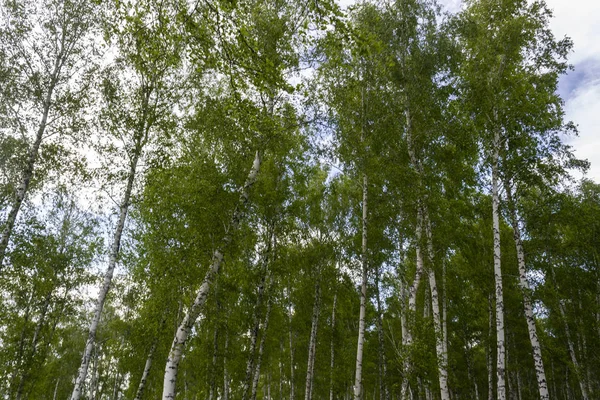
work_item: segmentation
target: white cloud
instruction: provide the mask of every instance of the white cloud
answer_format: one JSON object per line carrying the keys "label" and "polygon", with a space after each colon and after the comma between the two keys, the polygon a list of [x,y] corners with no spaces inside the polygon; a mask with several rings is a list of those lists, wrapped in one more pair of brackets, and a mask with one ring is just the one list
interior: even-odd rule
{"label": "white cloud", "polygon": [[574,147],[576,156],[580,158],[587,159],[591,162],[591,167],[588,173],[588,177],[600,183],[600,135],[597,134],[600,132],[600,76],[596,80],[584,82],[578,89],[576,89],[566,103],[566,111],[567,117],[575,122],[579,126],[580,136],[575,138],[569,139],[567,142]]}
{"label": "white cloud", "polygon": [[565,36],[571,37],[574,42],[574,52],[570,58],[570,63],[577,64],[591,58],[600,58],[600,21],[598,15],[600,15],[600,2],[596,0],[546,0],[548,7],[553,10],[554,17],[551,19],[550,25],[556,37],[561,38]]}

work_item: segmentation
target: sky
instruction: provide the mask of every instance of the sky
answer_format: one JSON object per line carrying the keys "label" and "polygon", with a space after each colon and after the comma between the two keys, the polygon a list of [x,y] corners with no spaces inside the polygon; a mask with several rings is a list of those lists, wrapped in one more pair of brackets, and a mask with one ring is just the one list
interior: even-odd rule
{"label": "sky", "polygon": [[[568,60],[575,70],[561,77],[558,90],[565,103],[566,120],[574,122],[578,127],[579,137],[566,137],[565,142],[572,146],[576,157],[589,160],[591,165],[586,177],[600,184],[600,0],[546,0],[546,4],[553,11],[554,17],[549,24],[557,39],[568,36],[574,41],[574,48]],[[461,5],[461,0],[438,0],[448,11],[455,12],[459,10]],[[342,6],[353,4],[356,0],[338,0]]]}

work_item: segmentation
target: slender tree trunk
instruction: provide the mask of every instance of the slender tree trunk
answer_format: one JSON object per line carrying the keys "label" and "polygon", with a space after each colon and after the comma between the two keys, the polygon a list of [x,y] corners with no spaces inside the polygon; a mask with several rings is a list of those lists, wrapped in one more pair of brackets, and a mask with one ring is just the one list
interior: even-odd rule
{"label": "slender tree trunk", "polygon": [[241,192],[238,204],[234,212],[228,228],[221,244],[214,251],[211,264],[208,269],[202,284],[193,303],[187,312],[182,322],[179,326],[171,347],[165,369],[162,399],[166,400],[175,398],[176,382],[178,368],[183,352],[183,348],[194,325],[206,301],[212,282],[218,274],[224,258],[224,250],[232,240],[233,234],[238,228],[243,214],[243,210],[249,199],[250,190],[256,181],[260,169],[262,158],[262,151],[257,151],[252,165]]}
{"label": "slender tree trunk", "polygon": [[413,341],[412,332],[412,328],[416,314],[416,301],[419,283],[424,270],[422,253],[421,248],[422,224],[423,218],[421,208],[419,207],[417,216],[416,237],[415,245],[416,253],[416,267],[415,278],[409,290],[408,309],[406,320],[405,336],[403,338],[404,344],[403,342],[404,351],[407,352],[404,359],[404,374],[407,376],[402,380],[401,391],[401,400],[407,399],[409,386],[409,373],[412,369],[412,362],[410,354],[410,348]]}
{"label": "slender tree trunk", "polygon": [[284,377],[283,366],[284,344],[283,337],[280,337],[280,347],[279,368],[279,383],[278,394],[279,400],[283,400],[283,387]]}
{"label": "slender tree trunk", "polygon": [[567,343],[570,357],[575,371],[574,371],[578,381],[582,395],[582,400],[588,400],[588,395],[586,386],[581,376],[581,372],[580,365],[578,361],[569,327],[566,317],[566,312],[563,301],[559,299],[559,311],[565,327],[565,331],[567,339]]}
{"label": "slender tree trunk", "polygon": [[305,400],[312,400],[312,393],[314,374],[314,368],[316,348],[318,321],[320,310],[320,303],[321,291],[320,284],[317,282],[315,286],[315,300],[314,302],[310,337],[308,354],[307,371],[305,387]]}
{"label": "slender tree trunk", "polygon": [[25,382],[28,380],[31,370],[31,366],[37,353],[38,345],[42,329],[45,323],[47,313],[50,303],[51,298],[54,290],[50,290],[44,299],[42,307],[41,314],[35,329],[34,334],[31,345],[31,349],[27,358],[24,370],[21,377],[15,398],[16,400],[20,400],[22,396]]}
{"label": "slender tree trunk", "polygon": [[292,320],[292,316],[291,301],[288,309],[289,325],[289,334],[290,356],[290,400],[295,400],[295,385],[294,380],[295,382],[294,366],[295,368],[294,361],[294,356],[293,337]]}
{"label": "slender tree trunk", "polygon": [[26,164],[22,176],[21,181],[17,189],[1,235],[0,236],[0,271],[2,270],[3,264],[7,249],[14,227],[17,217],[30,185],[31,179],[33,178],[35,166],[39,153],[39,149],[41,145],[48,121],[49,112],[52,104],[52,98],[60,73],[61,68],[64,62],[64,48],[61,48],[60,52],[55,62],[53,71],[51,75],[50,84],[42,105],[42,116],[38,128],[34,142],[29,151]]}
{"label": "slender tree trunk", "polygon": [[229,343],[229,331],[226,325],[225,342],[224,348],[223,365],[223,377],[224,381],[223,392],[223,400],[229,400],[229,376],[227,366],[228,353]]}
{"label": "slender tree trunk", "polygon": [[25,344],[27,331],[27,326],[29,322],[32,303],[36,292],[32,291],[27,302],[23,319],[23,327],[21,331],[17,353],[15,359],[15,369],[11,378],[9,398],[12,398],[12,394],[20,371],[23,366],[23,360],[25,348]]}
{"label": "slender tree trunk", "polygon": [[335,329],[336,306],[337,304],[337,290],[334,296],[333,305],[332,309],[331,330],[330,353],[330,392],[329,399],[334,400],[334,381],[335,359],[335,349],[334,345]]}
{"label": "slender tree trunk", "polygon": [[[405,351],[410,352],[410,347],[412,344],[412,327],[416,313],[416,302],[418,290],[423,273],[423,258],[421,252],[421,241],[423,222],[422,210],[419,203],[417,206],[417,218],[416,235],[417,239],[415,244],[416,252],[416,268],[415,277],[412,284],[409,289],[408,306],[408,311],[406,319],[406,329],[403,329],[403,346]],[[413,141],[413,130],[412,117],[408,103],[408,99],[405,98],[406,105],[404,111],[406,122],[406,137],[409,155],[411,163],[416,170],[418,178],[421,179],[422,175],[420,164],[415,152]],[[408,378],[409,372],[412,368],[412,361],[408,353],[404,359],[404,374],[407,376],[402,380],[401,391],[401,399],[404,400],[408,397],[409,382]],[[421,189],[421,183],[419,180],[418,185],[420,191]]]}
{"label": "slender tree trunk", "polygon": [[141,400],[142,398],[143,392],[145,388],[149,373],[152,365],[154,354],[158,344],[158,338],[155,338],[147,357],[142,375],[135,395],[134,400]]}
{"label": "slender tree trunk", "polygon": [[56,400],[58,391],[59,381],[60,383],[60,378],[58,378],[56,382],[54,391],[53,396],[53,400]]}
{"label": "slender tree trunk", "polygon": [[376,319],[378,334],[378,366],[379,380],[380,400],[389,400],[389,395],[387,385],[387,365],[385,355],[383,326],[381,298],[379,285],[380,281],[380,273],[379,268],[376,268],[375,281],[377,308],[377,321]]}
{"label": "slender tree trunk", "polygon": [[448,379],[448,373],[447,369],[448,359],[447,353],[444,344],[445,341],[439,304],[439,298],[435,273],[433,268],[434,260],[434,252],[432,240],[432,231],[430,218],[426,207],[424,204],[424,218],[426,234],[429,264],[428,272],[431,295],[434,326],[436,337],[436,349],[438,365],[438,371],[441,400],[449,400]]}
{"label": "slender tree trunk", "polygon": [[367,197],[368,179],[366,173],[363,173],[363,190],[362,213],[362,274],[361,295],[359,321],[359,328],[357,344],[357,350],[355,374],[354,395],[354,400],[361,400],[362,396],[362,371],[363,353],[365,326],[365,320],[367,296],[367,271],[368,267],[367,250]]}
{"label": "slender tree trunk", "polygon": [[537,333],[531,298],[531,291],[527,280],[526,273],[525,256],[516,212],[516,208],[510,186],[505,180],[504,185],[507,198],[509,211],[517,255],[519,274],[519,284],[523,297],[523,302],[529,337],[531,343],[539,394],[541,400],[549,400],[549,395],[546,376],[545,372],[540,344]]}
{"label": "slender tree trunk", "polygon": [[492,167],[492,204],[494,255],[495,298],[496,302],[496,325],[497,347],[497,400],[506,400],[505,369],[505,342],[504,319],[503,282],[502,281],[500,231],[499,206],[499,183],[500,133],[499,129],[494,129],[494,135]]}
{"label": "slender tree trunk", "polygon": [[105,274],[102,288],[100,290],[96,304],[92,321],[89,330],[85,348],[83,354],[82,360],[71,397],[71,400],[79,400],[82,394],[83,384],[86,378],[92,350],[94,345],[96,334],[100,321],[105,301],[111,286],[112,280],[118,257],[120,251],[121,239],[127,217],[133,185],[135,180],[138,163],[149,128],[144,121],[144,126],[141,131],[136,136],[134,153],[130,165],[130,169],[128,173],[127,185],[121,202],[119,216],[113,239],[109,257],[108,267]]}
{"label": "slender tree trunk", "polygon": [[211,369],[210,376],[209,400],[213,400],[215,398],[216,388],[216,374],[218,346],[218,334],[219,330],[218,327],[215,327],[213,342],[213,352]]}
{"label": "slender tree trunk", "polygon": [[262,334],[258,352],[256,366],[254,372],[254,376],[252,386],[251,400],[256,400],[262,360],[269,322],[272,306],[272,302],[269,298],[265,318],[263,325]]}
{"label": "slender tree trunk", "polygon": [[487,347],[487,361],[488,383],[488,400],[494,400],[493,392],[493,361],[492,338],[492,333],[494,330],[494,313],[492,301],[492,295],[490,295],[488,299],[489,313],[489,324],[488,339],[489,343]]}
{"label": "slender tree trunk", "polygon": [[243,387],[242,400],[246,400],[251,393],[253,379],[253,375],[255,368],[255,359],[256,347],[261,325],[261,311],[265,288],[269,273],[268,268],[268,258],[270,249],[271,238],[269,234],[267,249],[263,255],[261,260],[262,266],[262,275],[258,290],[256,304],[254,308],[253,325],[251,333],[249,350],[249,354],[246,367],[246,373]]}

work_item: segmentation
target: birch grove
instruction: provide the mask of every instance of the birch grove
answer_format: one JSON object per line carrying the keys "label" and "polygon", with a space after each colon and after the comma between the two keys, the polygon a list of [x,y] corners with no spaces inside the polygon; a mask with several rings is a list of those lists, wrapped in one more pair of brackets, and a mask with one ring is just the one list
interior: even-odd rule
{"label": "birch grove", "polygon": [[186,2],[175,0],[131,0],[100,2],[82,0],[4,1],[0,4],[0,344],[0,393],[11,399],[323,399],[337,400],[440,399],[592,399],[600,397],[600,360],[595,350],[600,344],[600,185],[584,175],[590,163],[576,157],[565,136],[577,134],[576,122],[566,121],[562,89],[573,43],[551,33],[552,13],[542,0],[469,0],[452,14],[431,0],[359,2],[348,8],[333,1],[257,0]]}

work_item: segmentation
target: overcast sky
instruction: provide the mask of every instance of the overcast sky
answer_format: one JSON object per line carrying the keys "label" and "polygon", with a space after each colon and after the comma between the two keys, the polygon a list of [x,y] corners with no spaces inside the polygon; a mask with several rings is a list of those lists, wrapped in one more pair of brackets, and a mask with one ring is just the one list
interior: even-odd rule
{"label": "overcast sky", "polygon": [[[574,50],[568,60],[576,69],[562,77],[559,86],[559,92],[564,100],[566,108],[566,119],[574,122],[579,127],[579,137],[567,138],[566,142],[573,146],[576,156],[591,162],[591,168],[587,174],[589,178],[600,184],[600,0],[546,0],[547,5],[554,11],[554,17],[551,22],[551,26],[557,38],[568,36],[574,40]],[[437,0],[444,4],[448,11],[454,12],[460,10],[461,0]],[[355,3],[355,0],[337,0],[344,6]]]}

